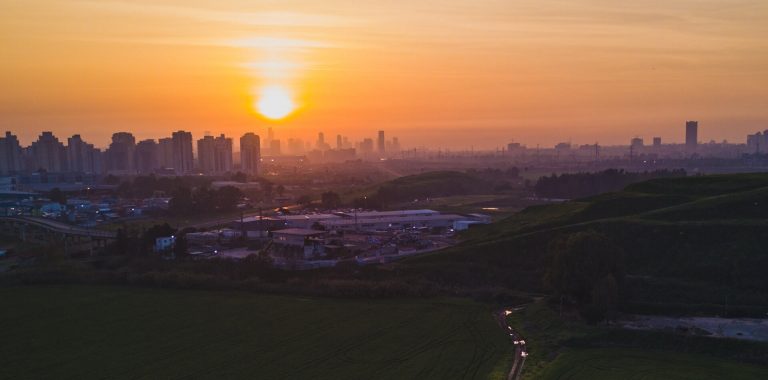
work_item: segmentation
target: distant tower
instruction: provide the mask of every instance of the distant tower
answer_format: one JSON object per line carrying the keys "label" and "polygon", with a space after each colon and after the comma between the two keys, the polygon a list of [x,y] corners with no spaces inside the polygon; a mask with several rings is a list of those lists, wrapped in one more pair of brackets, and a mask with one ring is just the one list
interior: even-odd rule
{"label": "distant tower", "polygon": [[343,148],[342,137],[341,135],[337,135],[336,140],[337,149],[339,149],[339,150]]}
{"label": "distant tower", "polygon": [[[248,132],[240,138],[241,168],[246,174],[257,175],[259,170],[261,154],[260,143],[260,139],[258,135]],[[278,140],[272,140],[273,145]],[[279,143],[278,145],[278,151],[279,149]]]}
{"label": "distant tower", "polygon": [[698,121],[686,121],[686,134],[685,141],[686,147],[689,151],[693,151],[697,148],[698,134]]}
{"label": "distant tower", "polygon": [[378,131],[378,139],[377,143],[378,149],[378,153],[383,154],[385,153],[385,135],[383,130],[379,130],[381,131]]}
{"label": "distant tower", "polygon": [[653,145],[655,148],[659,148],[660,147],[662,142],[661,137],[653,137]]}
{"label": "distant tower", "polygon": [[107,167],[109,172],[117,174],[134,174],[135,169],[134,165],[135,161],[135,138],[130,132],[117,132],[112,135],[112,142],[106,152],[107,158]]}
{"label": "distant tower", "polygon": [[187,174],[193,171],[194,167],[194,158],[192,149],[193,145],[192,135],[191,132],[181,131],[172,132],[173,163],[176,175]]}

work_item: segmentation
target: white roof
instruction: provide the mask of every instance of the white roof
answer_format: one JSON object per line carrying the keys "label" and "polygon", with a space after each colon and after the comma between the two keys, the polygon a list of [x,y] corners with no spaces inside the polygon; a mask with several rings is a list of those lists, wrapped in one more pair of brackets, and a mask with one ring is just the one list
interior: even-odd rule
{"label": "white roof", "polygon": [[327,220],[320,223],[324,225],[352,225],[356,223],[359,224],[384,223],[404,223],[411,222],[413,223],[427,221],[452,220],[460,220],[467,219],[467,217],[454,214],[440,214],[436,215],[417,216],[399,217],[373,218],[357,218],[357,220],[347,218],[336,220]]}

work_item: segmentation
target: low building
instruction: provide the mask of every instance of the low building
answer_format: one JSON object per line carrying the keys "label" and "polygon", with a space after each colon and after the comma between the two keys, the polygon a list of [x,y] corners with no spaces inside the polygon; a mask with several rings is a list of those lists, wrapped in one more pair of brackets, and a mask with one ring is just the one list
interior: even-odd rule
{"label": "low building", "polygon": [[169,237],[162,237],[156,238],[154,248],[154,252],[163,252],[173,248],[175,241],[175,236],[171,236]]}
{"label": "low building", "polygon": [[391,231],[422,228],[453,228],[455,222],[465,220],[476,221],[483,224],[485,222],[476,217],[467,215],[449,214],[437,214],[432,215],[412,216],[378,217],[360,218],[347,218],[323,221],[319,224],[328,230],[345,231]]}
{"label": "low building", "polygon": [[306,229],[294,228],[290,228],[273,232],[273,244],[294,251],[299,252],[302,259],[310,259],[325,256],[324,245],[325,247],[325,232],[321,231]]}

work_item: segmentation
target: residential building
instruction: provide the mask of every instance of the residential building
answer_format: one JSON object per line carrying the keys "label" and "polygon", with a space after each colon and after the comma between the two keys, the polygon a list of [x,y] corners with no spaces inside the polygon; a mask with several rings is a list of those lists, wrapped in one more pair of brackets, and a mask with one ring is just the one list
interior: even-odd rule
{"label": "residential building", "polygon": [[173,155],[173,168],[177,175],[190,174],[194,169],[194,162],[192,136],[191,132],[188,132],[180,130],[172,133]]}
{"label": "residential building", "polygon": [[[240,144],[241,166],[242,171],[248,174],[255,175],[259,174],[261,154],[260,137],[252,132],[250,132],[243,135],[240,139]],[[278,149],[279,151],[279,144]]]}
{"label": "residential building", "polygon": [[125,132],[119,132],[112,135],[112,142],[106,152],[107,162],[107,171],[114,174],[135,174],[135,138],[131,133]]}
{"label": "residential building", "polygon": [[18,173],[24,170],[23,163],[22,150],[17,137],[6,130],[4,137],[0,137],[0,174],[5,175]]}
{"label": "residential building", "polygon": [[44,170],[50,173],[58,173],[67,171],[67,163],[65,147],[51,132],[46,131],[39,136],[38,140],[32,143],[29,149],[31,161],[31,171]]}
{"label": "residential building", "polygon": [[154,173],[156,169],[160,168],[159,151],[159,145],[152,139],[147,139],[139,142],[136,146],[135,152],[136,164],[136,170],[142,174],[147,174]]}
{"label": "residential building", "polygon": [[233,156],[232,139],[228,138],[223,133],[218,137],[206,136],[202,139],[198,140],[198,155],[199,167],[203,173],[214,174],[222,174],[232,171],[233,163]]}

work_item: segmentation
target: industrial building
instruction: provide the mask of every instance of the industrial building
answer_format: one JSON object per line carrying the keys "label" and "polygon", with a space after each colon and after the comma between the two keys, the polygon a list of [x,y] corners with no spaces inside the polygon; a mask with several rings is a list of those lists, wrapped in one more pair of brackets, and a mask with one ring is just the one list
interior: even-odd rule
{"label": "industrial building", "polygon": [[[392,231],[417,228],[453,228],[456,222],[468,222],[486,224],[491,222],[490,216],[480,214],[443,214],[438,211],[426,209],[418,210],[380,211],[351,211],[328,213],[276,216],[272,217],[251,217],[240,220],[233,221],[230,227],[236,230],[255,231],[274,231],[291,228],[306,229],[316,229],[321,228],[332,231],[359,231],[363,232],[382,231]],[[461,226],[469,225],[465,223]]]}

